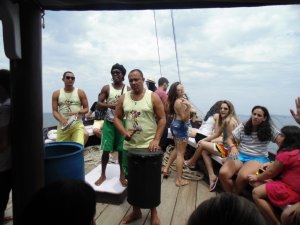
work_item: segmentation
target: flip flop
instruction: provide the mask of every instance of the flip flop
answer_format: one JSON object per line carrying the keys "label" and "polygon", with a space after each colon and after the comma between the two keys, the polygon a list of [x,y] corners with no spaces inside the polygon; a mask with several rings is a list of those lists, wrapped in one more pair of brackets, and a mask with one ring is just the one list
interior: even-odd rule
{"label": "flip flop", "polygon": [[211,183],[210,182],[209,191],[211,192],[215,189],[218,181],[218,176],[215,181]]}
{"label": "flip flop", "polygon": [[188,161],[185,160],[184,162],[184,166],[190,168],[191,169],[195,169],[196,166],[195,165],[193,166],[188,164]]}

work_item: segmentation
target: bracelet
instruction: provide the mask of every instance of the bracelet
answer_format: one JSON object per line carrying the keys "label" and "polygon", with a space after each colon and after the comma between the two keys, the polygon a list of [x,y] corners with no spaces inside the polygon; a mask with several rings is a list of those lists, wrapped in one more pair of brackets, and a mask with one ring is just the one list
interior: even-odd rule
{"label": "bracelet", "polygon": [[233,147],[237,147],[233,144],[231,144],[230,146],[229,144],[229,149],[232,149]]}

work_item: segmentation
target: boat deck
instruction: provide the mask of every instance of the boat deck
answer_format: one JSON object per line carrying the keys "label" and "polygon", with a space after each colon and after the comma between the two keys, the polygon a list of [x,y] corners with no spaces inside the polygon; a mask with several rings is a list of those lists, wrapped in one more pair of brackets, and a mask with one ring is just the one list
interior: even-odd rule
{"label": "boat deck", "polygon": [[[217,192],[208,192],[208,184],[204,180],[196,181],[191,181],[188,185],[181,187],[177,187],[175,184],[175,178],[176,172],[172,170],[170,177],[167,179],[162,178],[161,187],[161,203],[158,208],[158,210],[162,225],[185,225],[190,215],[196,207],[198,205],[203,201],[209,198],[217,195]],[[96,209],[97,207],[95,218],[96,224],[107,225],[117,225],[122,224],[122,218],[133,210],[132,208],[125,198],[124,202],[118,205],[101,203],[97,203]],[[89,148],[84,151],[85,165],[85,172],[87,173],[99,165],[101,157],[101,152],[95,148]],[[132,225],[144,225],[150,224],[150,210],[142,209],[142,218],[129,224]],[[10,201],[7,208],[6,213],[8,215],[12,215],[12,202]],[[14,223],[11,221],[5,224],[10,225]]]}

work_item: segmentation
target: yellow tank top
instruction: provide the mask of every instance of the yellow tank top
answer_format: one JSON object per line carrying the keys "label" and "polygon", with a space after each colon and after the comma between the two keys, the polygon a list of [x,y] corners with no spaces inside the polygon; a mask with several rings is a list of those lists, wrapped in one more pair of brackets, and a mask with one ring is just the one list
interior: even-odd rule
{"label": "yellow tank top", "polygon": [[[58,105],[59,109],[58,110],[64,118],[69,119],[70,116],[66,115],[66,113],[73,112],[78,112],[82,107],[82,106],[78,93],[78,88],[74,88],[74,90],[70,93],[65,92],[64,88],[61,88],[60,90],[60,94],[58,100]],[[81,116],[78,116],[77,121],[81,121]]]}
{"label": "yellow tank top", "polygon": [[138,101],[134,101],[131,97],[131,91],[127,92],[124,97],[123,108],[125,113],[126,121],[126,129],[135,129],[137,130],[129,142],[124,140],[124,149],[127,150],[135,148],[148,148],[149,144],[154,138],[157,128],[157,124],[155,119],[151,97],[152,91],[146,90],[144,97]]}

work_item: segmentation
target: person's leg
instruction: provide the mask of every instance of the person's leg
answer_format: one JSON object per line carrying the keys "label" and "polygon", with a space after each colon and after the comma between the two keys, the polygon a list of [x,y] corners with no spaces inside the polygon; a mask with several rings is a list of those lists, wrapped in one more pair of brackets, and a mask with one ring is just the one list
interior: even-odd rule
{"label": "person's leg", "polygon": [[[163,171],[163,176],[164,178],[168,178],[170,174],[170,168],[173,163],[175,160],[177,156],[177,154],[176,147],[175,147],[172,152],[171,152],[167,163],[164,167],[162,173]],[[176,141],[175,144],[176,146]]]}
{"label": "person's leg", "polygon": [[87,130],[84,128],[84,146],[85,146],[89,138],[89,134]]}
{"label": "person's leg", "polygon": [[157,210],[156,208],[151,208],[151,225],[159,225],[161,224],[160,221]]}
{"label": "person's leg", "polygon": [[249,184],[248,177],[249,174],[254,174],[258,171],[262,164],[257,161],[252,160],[243,164],[243,165],[238,172],[235,185],[236,191],[237,194],[241,194],[245,187]]}
{"label": "person's leg", "polygon": [[252,194],[253,199],[256,204],[263,215],[266,219],[272,221],[272,224],[275,225],[281,225],[280,222],[276,216],[274,209],[271,204],[267,201],[266,186],[267,185],[263,184],[253,189]]}
{"label": "person's leg", "polygon": [[100,185],[105,181],[106,177],[106,169],[109,159],[109,151],[110,153],[113,149],[114,131],[111,123],[105,120],[103,129],[103,133],[101,143],[100,149],[103,150],[102,156],[101,159],[101,174],[99,178],[95,183],[95,185],[99,186]]}
{"label": "person's leg", "polygon": [[70,129],[69,127],[71,134],[72,132],[71,141],[79,143],[83,145],[84,147],[84,139],[85,135],[84,134],[85,128],[83,124],[81,123],[78,123],[74,124]]}
{"label": "person's leg", "polygon": [[189,183],[188,181],[182,178],[182,174],[184,159],[184,155],[186,150],[187,144],[187,140],[175,140],[176,146],[177,155],[176,160],[176,184],[177,186],[181,186],[185,185]]}
{"label": "person's leg", "polygon": [[[122,186],[127,187],[128,183],[128,182],[125,178],[123,167],[123,153],[124,149],[123,148],[124,138],[116,127],[114,127],[115,138],[116,148],[118,151],[118,159],[120,167],[120,177],[119,179],[122,185]],[[124,128],[126,126],[126,122],[124,119],[123,122],[122,120]]]}
{"label": "person's leg", "polygon": [[140,219],[142,217],[142,213],[139,207],[133,206],[133,208],[132,212],[124,217],[122,221],[123,224],[127,224],[136,220]]}
{"label": "person's leg", "polygon": [[243,165],[241,161],[237,160],[230,159],[228,158],[225,162],[220,169],[219,173],[219,177],[223,188],[225,192],[232,192],[236,191],[234,189],[233,177],[242,166]]}
{"label": "person's leg", "polygon": [[291,225],[300,224],[300,202],[299,202],[285,209],[284,210],[281,215],[281,221],[282,225]]}
{"label": "person's leg", "polygon": [[193,154],[192,158],[191,158],[188,160],[184,161],[184,164],[189,167],[191,168],[195,168],[197,162],[200,157],[201,157],[202,153],[202,142],[200,142],[201,144],[200,143],[196,149],[195,153]]}

